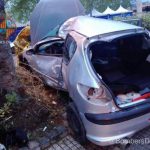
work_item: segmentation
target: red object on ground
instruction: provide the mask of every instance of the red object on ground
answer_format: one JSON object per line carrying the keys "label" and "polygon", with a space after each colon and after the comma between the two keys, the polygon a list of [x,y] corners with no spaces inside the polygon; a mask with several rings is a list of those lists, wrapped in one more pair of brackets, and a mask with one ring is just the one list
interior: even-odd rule
{"label": "red object on ground", "polygon": [[132,100],[133,102],[138,101],[143,99],[147,99],[150,98],[150,93],[146,93],[148,94],[145,94],[137,98]]}

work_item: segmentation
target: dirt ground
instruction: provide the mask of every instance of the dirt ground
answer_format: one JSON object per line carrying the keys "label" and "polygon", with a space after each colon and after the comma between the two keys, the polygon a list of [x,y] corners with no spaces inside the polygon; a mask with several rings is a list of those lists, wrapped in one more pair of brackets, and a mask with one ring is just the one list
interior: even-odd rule
{"label": "dirt ground", "polygon": [[[8,112],[3,116],[5,117],[0,118],[0,127],[7,129],[12,128],[19,128],[24,130],[27,134],[30,139],[34,139],[34,137],[40,136],[45,127],[46,130],[50,130],[57,125],[62,124],[63,122],[62,115],[64,114],[67,103],[67,101],[65,98],[67,94],[62,92],[58,92],[58,91],[44,85],[41,79],[35,74],[29,71],[22,67],[18,67],[16,71],[18,81],[19,85],[19,96],[17,99],[16,103],[12,105]],[[1,97],[0,106],[4,106],[6,100],[4,91],[1,95]]]}
{"label": "dirt ground", "polygon": [[[44,85],[42,80],[36,75],[25,69],[26,68],[19,67],[17,70],[17,74],[19,81],[22,85],[24,90],[23,93],[28,96],[26,103],[25,101],[23,107],[22,112],[23,116],[26,116],[27,118],[27,124],[29,124],[31,123],[28,123],[33,121],[31,120],[35,120],[35,125],[36,126],[38,123],[43,122],[50,120],[50,123],[57,123],[61,121],[60,119],[56,119],[60,117],[65,111],[65,107],[67,104],[67,100],[65,100],[65,94],[67,93],[62,93],[55,90],[51,88]],[[35,127],[33,126],[29,125],[29,129],[35,129]],[[20,114],[19,113],[17,118],[18,118]],[[32,125],[34,125],[34,124],[33,122]],[[25,111],[23,110],[24,108],[25,110]],[[64,100],[63,98],[64,96]]]}

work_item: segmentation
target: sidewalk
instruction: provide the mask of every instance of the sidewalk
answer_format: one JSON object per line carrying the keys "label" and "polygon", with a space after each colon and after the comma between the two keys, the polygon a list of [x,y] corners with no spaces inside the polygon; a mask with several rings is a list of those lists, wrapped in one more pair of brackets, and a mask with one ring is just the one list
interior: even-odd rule
{"label": "sidewalk", "polygon": [[56,143],[51,146],[49,146],[51,147],[46,150],[86,150],[77,142],[69,135],[67,136],[61,140],[57,143]]}

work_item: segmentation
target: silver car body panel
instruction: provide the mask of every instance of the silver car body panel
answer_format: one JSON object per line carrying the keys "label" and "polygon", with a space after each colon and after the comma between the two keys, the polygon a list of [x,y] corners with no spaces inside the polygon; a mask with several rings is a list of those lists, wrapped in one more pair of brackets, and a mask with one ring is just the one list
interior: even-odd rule
{"label": "silver car body panel", "polygon": [[109,33],[113,33],[118,31],[135,30],[143,30],[143,28],[133,25],[125,23],[119,21],[115,21],[104,19],[96,18],[85,16],[78,16],[80,17],[75,17],[68,20],[61,26],[58,35],[61,37],[65,38],[67,34],[71,31],[75,31],[89,38],[94,36],[101,35]]}
{"label": "silver car body panel", "polygon": [[[59,76],[60,78],[61,67],[62,61],[62,57],[48,56],[36,55],[31,58],[34,59],[33,67],[40,72],[42,76],[48,84],[49,85],[56,87],[58,86]],[[53,81],[53,82],[51,81],[52,79]]]}
{"label": "silver car body panel", "polygon": [[[28,61],[30,67],[35,71],[41,75],[41,76],[49,86],[52,86],[57,87],[58,85],[58,80],[60,72],[60,71],[62,60],[61,56],[60,58],[51,56],[43,56],[29,55],[31,56],[26,55],[26,57],[24,54],[24,59],[25,57]],[[49,60],[50,58],[50,62]],[[53,67],[50,67],[51,66]]]}
{"label": "silver car body panel", "polygon": [[[54,87],[58,89],[66,90],[66,87],[63,81],[62,76],[61,70],[62,66],[62,56],[56,57],[58,56],[48,55],[44,55],[32,54],[28,55],[28,50],[23,53],[23,57],[27,60],[30,67],[39,74],[43,78],[47,85]],[[56,42],[53,41],[57,41],[62,39],[61,38],[57,38],[53,37],[55,38],[49,38],[45,40],[43,40],[39,42],[29,49],[33,49],[35,48],[43,43],[50,43],[51,45]]]}
{"label": "silver car body panel", "polygon": [[79,110],[79,112],[85,113],[108,113],[112,112],[118,108],[114,105],[113,100],[109,102],[105,103],[107,102],[100,101],[98,104],[90,102],[92,101],[87,100],[87,97],[82,95],[80,90],[82,90],[84,86],[89,87],[96,88],[98,89],[102,83],[101,82],[91,67],[89,67],[90,65],[88,61],[87,60],[87,55],[85,55],[84,46],[86,39],[85,37],[73,31],[69,33],[75,40],[78,44],[77,43],[77,48],[75,53],[69,64],[68,63],[67,68],[65,63],[64,62],[62,68],[66,68],[66,70],[62,71],[66,73],[62,75],[65,76],[65,80],[64,82],[68,84],[66,84],[68,89],[69,89],[69,93],[72,99],[73,99]]}
{"label": "silver car body panel", "polygon": [[[97,114],[116,112],[120,110],[115,104],[113,100],[104,103],[101,101],[98,103],[94,103],[90,101],[85,97],[81,94],[80,90],[83,90],[85,85],[89,87],[97,88],[102,84],[101,79],[101,77],[94,72],[92,68],[88,57],[88,53],[87,49],[89,44],[96,41],[100,40],[98,36],[96,36],[90,39],[88,39],[80,34],[72,30],[69,34],[76,40],[78,46],[76,51],[73,57],[68,65],[63,64],[63,68],[65,68],[65,70],[63,70],[65,78],[65,82],[67,82],[67,86],[69,90],[70,95],[77,107],[83,122],[86,132],[87,138],[92,142],[98,145],[103,146],[111,145],[117,143],[119,139],[125,138],[131,136],[137,132],[150,125],[149,119],[150,113],[147,114],[140,117],[119,123],[115,124],[107,125],[98,125],[90,122],[86,119],[84,114],[86,113]],[[117,37],[122,36],[123,35],[127,35],[135,33],[134,30],[130,30],[123,34],[119,33]],[[117,38],[112,33],[112,36],[107,37],[106,40],[111,40],[109,39]],[[136,32],[139,33],[144,32],[140,30]],[[135,126],[136,123],[136,128]]]}
{"label": "silver car body panel", "polygon": [[115,144],[119,144],[118,140],[125,138],[129,138],[139,131],[143,129],[148,126],[150,126],[150,120],[149,122],[150,114],[150,113],[147,114],[140,117],[135,118],[135,119],[130,120],[115,124],[107,125],[100,125],[94,124],[90,122],[85,118],[84,114],[80,114],[83,122],[86,129],[86,134],[88,139],[92,142],[96,144],[101,146],[105,146]]}

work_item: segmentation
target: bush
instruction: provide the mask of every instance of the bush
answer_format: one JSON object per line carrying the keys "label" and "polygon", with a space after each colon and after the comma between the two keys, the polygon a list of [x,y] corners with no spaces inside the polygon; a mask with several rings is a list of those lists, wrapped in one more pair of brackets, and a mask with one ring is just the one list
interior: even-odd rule
{"label": "bush", "polygon": [[150,13],[146,13],[144,14],[143,14],[142,18],[143,22],[142,23],[143,27],[149,30],[150,30]]}
{"label": "bush", "polygon": [[142,19],[142,26],[147,29],[150,30],[150,13],[143,13],[141,17],[140,17],[137,15],[125,17],[115,17],[114,20],[121,21],[123,20],[129,23],[137,25],[136,22],[137,21],[134,21],[130,22],[130,20],[136,19],[134,20],[139,19],[139,20]]}
{"label": "bush", "polygon": [[8,103],[12,104],[16,102],[17,98],[17,94],[14,92],[10,92],[12,93],[6,94],[6,96],[5,96]]}

